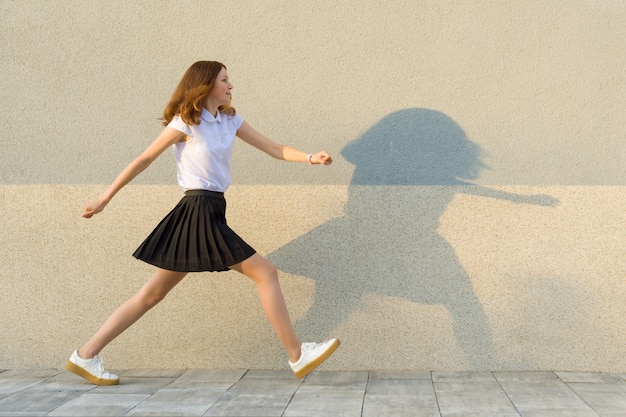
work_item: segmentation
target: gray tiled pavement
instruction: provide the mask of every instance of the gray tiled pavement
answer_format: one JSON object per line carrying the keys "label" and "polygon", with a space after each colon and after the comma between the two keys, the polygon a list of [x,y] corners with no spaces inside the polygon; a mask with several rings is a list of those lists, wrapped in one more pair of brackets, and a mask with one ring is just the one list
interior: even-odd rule
{"label": "gray tiled pavement", "polygon": [[121,385],[108,387],[93,386],[65,370],[0,370],[0,416],[216,416],[353,417],[582,417],[626,417],[626,374],[561,372],[418,372],[407,371],[314,372],[302,381],[297,379],[288,371],[236,370],[180,370],[120,371]]}

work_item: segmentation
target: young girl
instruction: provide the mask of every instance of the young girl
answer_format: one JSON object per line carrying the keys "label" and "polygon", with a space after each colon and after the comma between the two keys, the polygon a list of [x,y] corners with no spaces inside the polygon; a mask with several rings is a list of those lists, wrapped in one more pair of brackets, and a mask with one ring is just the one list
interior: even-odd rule
{"label": "young girl", "polygon": [[230,107],[232,87],[224,64],[211,61],[201,61],[193,64],[185,73],[164,111],[163,118],[164,129],[148,148],[125,168],[100,197],[87,203],[82,216],[88,218],[102,211],[118,191],[144,170],[168,147],[173,147],[176,162],[178,183],[186,194],[177,205],[161,222],[133,254],[137,258],[158,267],[152,277],[134,296],[118,307],[86,344],[75,350],[66,364],[67,369],[96,385],[114,385],[120,383],[117,376],[104,370],[102,360],[98,355],[103,348],[159,302],[190,272],[235,270],[247,276],[256,283],[264,311],[287,352],[290,367],[298,378],[304,377],[330,356],[340,344],[339,340],[332,339],[323,343],[301,343],[293,328],[279,284],[276,267],[264,258],[228,227],[226,222],[224,193],[231,182],[231,154],[235,136],[277,159],[327,165],[332,164],[332,158],[324,151],[314,154],[307,154],[291,147],[275,143],[256,131]]}

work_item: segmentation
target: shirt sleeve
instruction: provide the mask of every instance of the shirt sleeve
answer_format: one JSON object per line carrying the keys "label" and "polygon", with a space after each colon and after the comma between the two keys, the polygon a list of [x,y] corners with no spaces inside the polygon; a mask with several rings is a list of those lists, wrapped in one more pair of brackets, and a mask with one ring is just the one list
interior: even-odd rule
{"label": "shirt sleeve", "polygon": [[238,114],[234,114],[236,115],[232,116],[232,121],[235,131],[236,131],[240,128],[244,121],[244,119]]}
{"label": "shirt sleeve", "polygon": [[184,122],[180,116],[176,114],[171,121],[167,126],[175,129],[185,134],[190,137],[192,137],[192,131],[190,126]]}

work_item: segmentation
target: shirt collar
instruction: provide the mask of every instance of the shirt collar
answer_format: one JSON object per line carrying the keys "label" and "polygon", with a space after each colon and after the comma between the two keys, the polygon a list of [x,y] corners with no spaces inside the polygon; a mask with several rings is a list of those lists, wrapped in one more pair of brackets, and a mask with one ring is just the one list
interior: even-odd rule
{"label": "shirt collar", "polygon": [[218,109],[217,116],[215,117],[205,108],[203,108],[201,114],[201,119],[202,119],[207,122],[211,123],[220,122],[221,124],[221,113]]}

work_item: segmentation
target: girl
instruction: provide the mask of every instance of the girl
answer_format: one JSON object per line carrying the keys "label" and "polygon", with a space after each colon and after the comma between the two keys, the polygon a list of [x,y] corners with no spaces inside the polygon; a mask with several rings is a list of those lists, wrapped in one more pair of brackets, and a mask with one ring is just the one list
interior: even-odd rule
{"label": "girl", "polygon": [[331,165],[333,159],[324,151],[314,154],[307,154],[288,146],[277,144],[256,131],[230,107],[232,86],[225,65],[212,61],[201,61],[195,63],[187,70],[165,109],[162,120],[165,128],[150,146],[124,169],[100,197],[87,203],[82,216],[87,219],[102,211],[118,191],[144,170],[166,149],[171,146],[175,155],[178,182],[185,195],[177,205],[161,222],[132,255],[157,267],[152,277],[134,296],[118,307],[86,344],[75,350],[66,364],[67,369],[96,385],[114,385],[120,383],[117,376],[104,370],[102,361],[98,354],[105,346],[135,322],[160,301],[190,272],[235,270],[247,276],[256,283],[264,311],[289,356],[289,364],[297,378],[303,378],[330,356],[340,344],[339,340],[332,339],[323,343],[301,343],[293,328],[279,284],[277,270],[271,262],[261,256],[232,230],[226,224],[224,192],[231,183],[231,154],[235,136],[277,159],[315,164]]}

